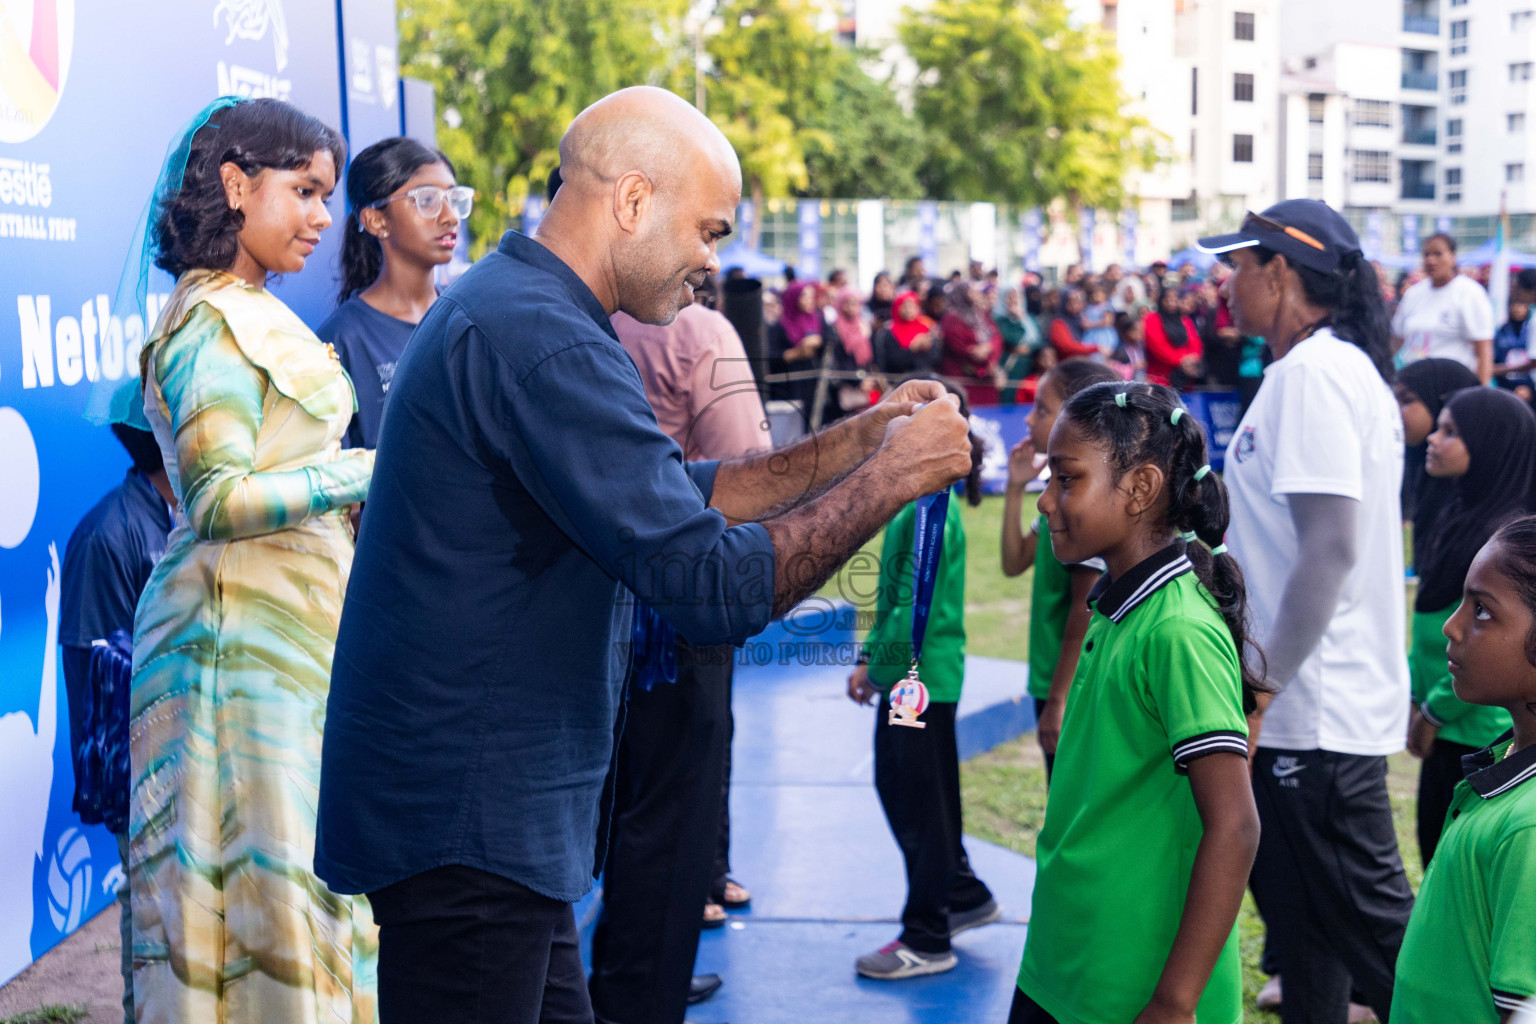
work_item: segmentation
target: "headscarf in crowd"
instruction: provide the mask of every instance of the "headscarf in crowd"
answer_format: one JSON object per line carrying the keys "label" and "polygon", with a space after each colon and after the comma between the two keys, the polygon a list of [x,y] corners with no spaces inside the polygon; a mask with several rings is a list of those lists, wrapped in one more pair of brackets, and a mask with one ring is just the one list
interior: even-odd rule
{"label": "headscarf in crowd", "polygon": [[1039,345],[1039,327],[1023,312],[1022,298],[1019,313],[1015,313],[1008,307],[1009,299],[1019,295],[1019,289],[1012,287],[1005,287],[998,290],[992,316],[1003,338],[1005,349],[1010,351],[1022,343],[1027,343],[1033,348]]}
{"label": "headscarf in crowd", "polygon": [[1162,298],[1171,291],[1175,297],[1181,297],[1175,282],[1169,281],[1164,283],[1163,290],[1159,295],[1156,310],[1167,340],[1172,347],[1178,349],[1183,348],[1189,344],[1190,340],[1185,321],[1181,302],[1173,312],[1164,311]]}
{"label": "headscarf in crowd", "polygon": [[1082,319],[1082,311],[1072,314],[1068,314],[1069,299],[1083,294],[1080,289],[1073,287],[1062,291],[1059,300],[1059,311],[1055,319],[1065,325],[1074,341],[1081,342],[1085,331]]}
{"label": "headscarf in crowd", "polygon": [[1467,473],[1455,480],[1455,494],[1439,515],[1427,546],[1425,564],[1419,568],[1419,589],[1415,607],[1420,612],[1439,612],[1460,600],[1466,575],[1476,554],[1500,526],[1531,511],[1531,492],[1536,473],[1536,417],[1525,403],[1509,392],[1474,386],[1454,393],[1445,405],[1468,452],[1470,461]]}
{"label": "headscarf in crowd", "polygon": [[[893,303],[893,311],[889,329],[901,348],[908,349],[916,338],[926,333],[931,333],[934,328],[934,321],[922,313],[920,299],[915,291],[905,291],[895,296]],[[903,318],[901,311],[905,302],[910,299],[918,307],[918,313],[910,318]]]}
{"label": "headscarf in crowd", "polygon": [[987,313],[974,299],[972,283],[962,278],[945,287],[945,295],[948,306],[947,311],[956,315],[981,338],[990,337],[994,330]]}
{"label": "headscarf in crowd", "polygon": [[814,304],[811,311],[801,311],[799,303],[801,294],[808,288],[815,289],[815,281],[795,281],[783,291],[782,310],[779,323],[791,347],[797,347],[807,336],[824,334],[825,323],[819,309]]}
{"label": "headscarf in crowd", "polygon": [[[1406,365],[1398,372],[1397,382],[1427,407],[1432,421],[1436,422],[1448,398],[1457,391],[1478,386],[1480,382],[1475,373],[1459,361],[1441,358],[1426,358]],[[1410,468],[1416,467],[1416,487],[1412,517],[1413,531],[1413,558],[1416,571],[1424,565],[1428,540],[1440,514],[1456,494],[1456,481],[1449,479],[1430,477],[1424,472],[1421,443],[1417,457],[1410,461]]]}
{"label": "headscarf in crowd", "polygon": [[891,277],[888,272],[880,271],[874,278],[870,297],[867,302],[867,308],[875,321],[885,321],[891,318],[894,300],[880,300],[875,293],[875,289],[882,280],[890,283]]}
{"label": "headscarf in crowd", "polygon": [[873,360],[873,347],[861,315],[863,301],[861,295],[855,288],[848,286],[837,292],[835,326],[844,350],[861,367],[868,366]]}

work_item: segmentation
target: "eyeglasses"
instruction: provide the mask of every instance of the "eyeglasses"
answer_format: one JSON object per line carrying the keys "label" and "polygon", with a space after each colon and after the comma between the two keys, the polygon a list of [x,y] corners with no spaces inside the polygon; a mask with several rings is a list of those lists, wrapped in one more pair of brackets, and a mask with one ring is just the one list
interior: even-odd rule
{"label": "eyeglasses", "polygon": [[455,215],[461,220],[466,219],[472,211],[475,191],[472,187],[459,185],[446,189],[430,185],[424,185],[410,190],[404,194],[372,203],[369,207],[381,209],[391,203],[406,199],[413,200],[418,213],[427,218],[434,218],[438,216],[445,200]]}

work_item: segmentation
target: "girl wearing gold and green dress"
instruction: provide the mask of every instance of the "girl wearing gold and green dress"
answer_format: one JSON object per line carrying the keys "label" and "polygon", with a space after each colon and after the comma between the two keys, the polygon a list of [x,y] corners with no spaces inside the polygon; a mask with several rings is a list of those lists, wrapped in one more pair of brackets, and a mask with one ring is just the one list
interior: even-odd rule
{"label": "girl wearing gold and green dress", "polygon": [[332,353],[264,284],[269,275],[300,271],[330,219],[325,206],[345,157],[341,138],[324,124],[276,100],[220,101],[182,139],[186,170],[161,188],[152,222],[155,262],[178,280],[141,355],[144,412],[160,445],[181,509],[166,550],[137,608],[130,733],[133,771],[129,840],[136,1010],[138,1023],[373,1022],[377,936],[366,899],[334,895],[312,873],[320,753],[334,644],[354,548],[347,511],[366,498],[374,452],[340,448],[355,405],[351,383]]}

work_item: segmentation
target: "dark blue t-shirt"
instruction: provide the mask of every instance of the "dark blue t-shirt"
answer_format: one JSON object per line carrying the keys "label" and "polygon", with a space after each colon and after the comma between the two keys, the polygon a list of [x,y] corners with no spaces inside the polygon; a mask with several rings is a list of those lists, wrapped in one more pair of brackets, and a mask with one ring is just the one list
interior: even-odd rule
{"label": "dark blue t-shirt", "polygon": [[71,753],[78,750],[82,738],[91,645],[119,628],[133,634],[136,605],[156,564],[163,555],[173,521],[166,501],[143,474],[131,468],[123,482],[107,493],[81,520],[68,541],[61,567],[59,642],[64,649],[63,663],[70,723]]}
{"label": "dark blue t-shirt", "polygon": [[385,401],[400,357],[415,328],[412,324],[384,313],[367,304],[360,296],[354,296],[341,305],[315,332],[322,341],[332,344],[344,368],[352,379],[358,407],[346,434],[346,447],[376,448],[379,429]]}
{"label": "dark blue t-shirt", "polygon": [[770,621],[774,576],[772,541],[760,524],[729,527],[720,512],[706,507],[716,463],[684,464],[680,450],[658,427],[636,367],[619,342],[600,303],[575,273],[539,243],[510,231],[497,250],[477,263],[429,310],[397,368],[339,631],[324,736],[315,871],[335,892],[370,892],[438,866],[463,865],[495,873],[555,899],[575,901],[592,885],[601,789],[609,768],[629,651],[633,593],[697,643],[744,642]]}

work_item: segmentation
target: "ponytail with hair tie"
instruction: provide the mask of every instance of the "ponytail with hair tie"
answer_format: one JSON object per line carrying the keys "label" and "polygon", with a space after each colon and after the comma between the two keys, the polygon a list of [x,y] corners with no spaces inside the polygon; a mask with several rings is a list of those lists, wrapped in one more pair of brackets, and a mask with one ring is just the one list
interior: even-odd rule
{"label": "ponytail with hair tie", "polygon": [[1210,470],[1205,432],[1183,406],[1178,394],[1166,386],[1146,383],[1102,383],[1087,388],[1069,400],[1062,411],[1080,437],[1106,450],[1111,465],[1119,475],[1150,462],[1163,472],[1168,495],[1167,524],[1187,545],[1186,554],[1202,587],[1208,593],[1231,633],[1241,664],[1244,709],[1250,713],[1257,708],[1256,693],[1268,692],[1263,680],[1263,654],[1248,636],[1246,590],[1241,569],[1228,552],[1224,538],[1230,523],[1230,509],[1226,487],[1220,476]]}

